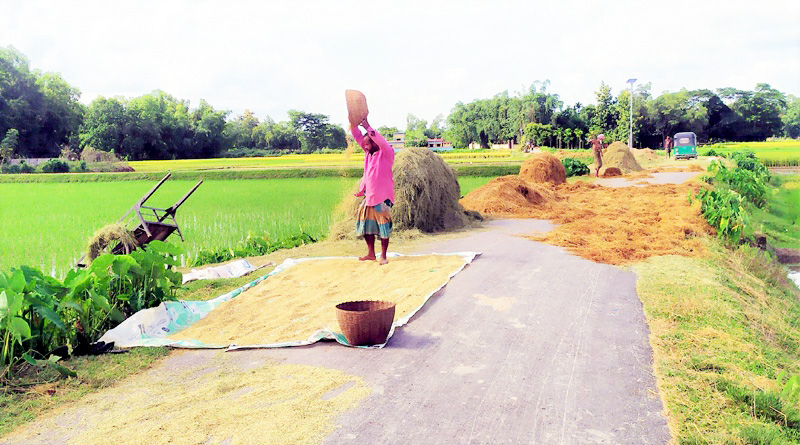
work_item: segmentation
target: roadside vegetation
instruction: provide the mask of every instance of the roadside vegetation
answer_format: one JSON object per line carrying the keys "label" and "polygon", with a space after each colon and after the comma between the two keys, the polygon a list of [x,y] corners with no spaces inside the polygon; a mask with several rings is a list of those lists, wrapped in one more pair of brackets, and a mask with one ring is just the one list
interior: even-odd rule
{"label": "roadside vegetation", "polygon": [[764,232],[770,245],[799,248],[797,203],[792,179],[773,179],[752,152],[733,152],[733,165],[713,162],[705,179],[711,186],[697,192],[705,219],[718,231],[717,239],[707,238],[709,257],[658,256],[633,266],[638,276],[637,287],[650,327],[659,389],[666,406],[671,429],[680,444],[744,443],[749,444],[792,444],[800,442],[800,290],[786,277],[786,270],[767,252],[747,244],[755,242],[755,234]]}

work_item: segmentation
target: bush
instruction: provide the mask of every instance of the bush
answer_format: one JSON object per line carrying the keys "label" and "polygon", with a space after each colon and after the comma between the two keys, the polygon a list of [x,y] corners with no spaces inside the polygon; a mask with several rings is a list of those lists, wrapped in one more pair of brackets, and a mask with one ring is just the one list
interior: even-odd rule
{"label": "bush", "polygon": [[41,171],[44,173],[68,173],[70,169],[67,162],[56,159],[50,159],[41,165]]}
{"label": "bush", "polygon": [[2,167],[2,173],[7,174],[16,174],[20,173],[20,166],[17,164],[3,164]]}
{"label": "bush", "polygon": [[719,155],[713,148],[711,149],[710,149],[702,155],[705,156],[719,156]]}
{"label": "bush", "polygon": [[766,204],[767,198],[767,187],[763,177],[752,171],[741,168],[730,169],[721,164],[713,161],[709,167],[710,175],[704,178],[708,183],[721,185],[729,188],[740,194],[749,202],[760,208]]}
{"label": "bush", "polygon": [[734,160],[739,168],[751,171],[768,181],[770,175],[768,169],[762,162],[758,160],[753,152],[749,151],[742,151],[740,152],[735,152],[730,155],[730,159]]}
{"label": "bush", "polygon": [[582,162],[577,159],[573,158],[565,158],[561,161],[565,169],[567,177],[578,176],[589,174],[590,170],[588,166]]}
{"label": "bush", "polygon": [[279,151],[266,149],[242,148],[235,149],[231,149],[221,153],[220,156],[226,158],[256,157],[265,157],[280,156],[281,154]]}
{"label": "bush", "polygon": [[63,282],[25,265],[8,273],[0,272],[0,295],[5,305],[0,314],[0,338],[5,339],[0,346],[0,377],[8,373],[23,359],[36,365],[36,358],[47,358],[53,349],[66,344],[74,349],[95,341],[106,331],[137,311],[159,305],[162,301],[175,299],[175,292],[182,284],[182,275],[176,271],[181,248],[159,241],[149,243],[147,250],[137,250],[128,255],[101,255],[86,269],[70,271]]}
{"label": "bush", "polygon": [[21,161],[19,165],[19,172],[27,174],[28,173],[34,173],[35,169],[32,165],[28,164],[23,161]]}

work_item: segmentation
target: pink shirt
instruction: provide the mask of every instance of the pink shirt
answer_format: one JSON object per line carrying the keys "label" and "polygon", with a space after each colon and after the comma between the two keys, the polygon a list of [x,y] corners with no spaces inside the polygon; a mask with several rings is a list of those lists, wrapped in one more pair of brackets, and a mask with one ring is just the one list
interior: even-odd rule
{"label": "pink shirt", "polygon": [[[394,185],[392,170],[395,155],[394,150],[380,133],[368,126],[367,131],[374,143],[378,146],[378,150],[371,154],[365,151],[364,172],[361,182],[360,194],[364,194],[366,205],[373,206],[381,203],[388,199],[393,203],[395,202]],[[358,144],[363,148],[364,137],[357,127],[352,127],[351,133]]]}

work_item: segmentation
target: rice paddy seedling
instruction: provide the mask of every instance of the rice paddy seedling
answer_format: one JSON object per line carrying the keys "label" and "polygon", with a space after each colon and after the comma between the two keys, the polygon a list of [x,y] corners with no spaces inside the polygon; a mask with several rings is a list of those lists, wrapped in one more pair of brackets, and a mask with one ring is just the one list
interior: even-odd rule
{"label": "rice paddy seedling", "polygon": [[[254,180],[207,180],[181,208],[176,216],[187,242],[181,244],[176,234],[169,240],[183,245],[189,258],[194,258],[201,250],[214,251],[234,248],[245,243],[250,235],[267,238],[272,241],[283,240],[305,233],[319,240],[328,233],[333,208],[358,179],[352,178],[327,177]],[[39,183],[0,183],[0,271],[25,264],[38,268],[48,274],[63,277],[85,250],[87,241],[97,230],[121,217],[136,200],[153,185],[153,181],[119,181],[113,182]],[[192,185],[192,181],[170,180],[152,198],[152,205],[170,206]],[[460,177],[463,194],[487,182],[489,177]]]}

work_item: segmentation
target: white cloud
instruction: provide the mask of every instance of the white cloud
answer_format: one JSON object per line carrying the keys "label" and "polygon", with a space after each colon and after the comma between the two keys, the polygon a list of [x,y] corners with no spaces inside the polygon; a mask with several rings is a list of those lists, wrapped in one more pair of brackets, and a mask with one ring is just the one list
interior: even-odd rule
{"label": "white cloud", "polygon": [[550,91],[558,93],[566,103],[590,103],[601,80],[619,92],[631,76],[652,84],[652,94],[683,88],[752,87],[764,81],[786,92],[800,96],[800,30],[793,22],[800,13],[800,2],[771,0],[758,2],[636,1],[424,1],[403,2],[307,1],[302,2],[212,1],[91,1],[73,2],[0,0],[0,46],[13,45],[28,56],[36,69],[61,72],[67,81],[83,90],[83,102],[89,102],[98,95],[140,95],[157,88],[196,104],[202,98],[237,115],[247,108],[280,121],[286,118],[286,111],[293,108],[328,114],[334,122],[345,123],[343,89],[358,88],[367,94],[373,123],[403,126],[408,112],[429,121],[438,114],[447,114],[456,102],[488,97],[507,89],[512,94],[539,80],[551,80]]}

